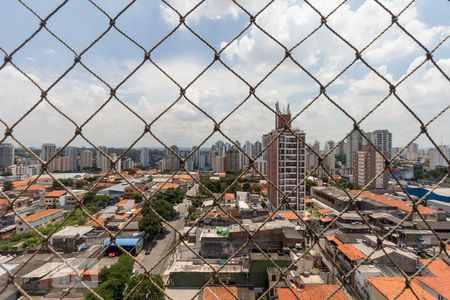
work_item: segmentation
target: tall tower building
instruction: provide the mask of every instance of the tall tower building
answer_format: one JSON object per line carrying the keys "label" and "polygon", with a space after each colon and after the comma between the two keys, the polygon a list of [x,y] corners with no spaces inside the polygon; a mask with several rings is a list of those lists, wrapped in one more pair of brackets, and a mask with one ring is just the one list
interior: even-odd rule
{"label": "tall tower building", "polygon": [[65,148],[65,156],[69,157],[68,158],[68,170],[71,171],[76,171],[78,166],[77,165],[77,148],[72,146],[69,146]]}
{"label": "tall tower building", "polygon": [[444,155],[443,157],[439,151],[435,148],[429,149],[428,153],[430,170],[431,169],[435,169],[437,167],[441,166],[445,167],[449,167],[444,157],[445,156],[448,159],[450,159],[450,147],[447,145],[440,145],[439,148]]}
{"label": "tall tower building", "polygon": [[145,147],[144,147],[140,149],[140,161],[142,165],[143,166],[145,167],[149,165],[150,159],[149,152],[149,148]]}
{"label": "tall tower building", "polygon": [[[121,159],[118,159],[118,155],[115,153],[111,153],[110,156],[113,162],[115,162],[114,167],[115,165],[115,171],[113,168],[113,170],[112,172],[118,171],[116,172],[119,173],[120,173],[122,169],[122,163]],[[117,159],[117,163],[116,161]]]}
{"label": "tall tower building", "polygon": [[[46,143],[42,145],[41,152],[41,159],[47,162],[55,155],[56,155],[57,151],[56,145],[51,143]],[[47,168],[48,172],[53,172],[55,169],[56,171],[56,159],[54,159],[48,164]]]}
{"label": "tall tower building", "polygon": [[377,149],[386,154],[388,158],[390,158],[392,153],[392,133],[387,130],[376,130],[374,131],[367,134],[367,135],[370,140],[377,148]]}
{"label": "tall tower building", "polygon": [[[291,119],[291,115],[288,107],[284,112],[281,112],[277,103],[277,112],[282,116],[275,116],[275,130],[269,133],[269,142],[274,141],[268,149],[267,175],[269,180],[283,192],[286,194],[292,192],[288,197],[288,202],[292,208],[299,211],[304,210],[305,184],[295,187],[305,178],[305,133],[297,129],[291,129],[296,135],[289,131],[284,131],[284,127]],[[273,206],[277,207],[281,205],[283,200],[283,195],[269,183],[268,185],[268,196]],[[284,204],[283,208],[288,208]],[[300,139],[295,136],[297,135]]]}
{"label": "tall tower building", "polygon": [[[109,161],[108,157],[103,154],[99,151],[97,149],[96,158],[96,164],[97,168],[101,169],[102,172],[108,172],[111,166],[111,162]],[[99,149],[102,150],[106,155],[108,152],[108,148],[105,146],[100,146]]]}
{"label": "tall tower building", "polygon": [[[366,185],[381,172],[384,172],[368,186],[371,189],[379,189],[386,190],[388,187],[388,171],[383,169],[385,166],[384,159],[380,153],[372,146],[369,144],[363,146],[363,151],[355,151],[353,158],[353,183],[360,187],[364,187]],[[388,155],[385,151],[384,156]]]}
{"label": "tall tower building", "polygon": [[0,174],[6,172],[6,169],[11,166],[14,165],[14,148],[12,144],[7,143],[4,143],[0,144]]}
{"label": "tall tower building", "polygon": [[363,142],[363,138],[362,134],[358,131],[354,130],[346,140],[344,145],[343,147],[344,153],[346,157],[346,168],[352,168],[353,166],[353,156],[356,150],[357,151],[361,151],[364,143]]}
{"label": "tall tower building", "polygon": [[80,169],[82,170],[88,168],[92,168],[93,166],[93,154],[91,150],[82,150],[80,154]]}
{"label": "tall tower building", "polygon": [[195,146],[191,149],[193,153],[192,155],[193,165],[192,167],[194,171],[199,169],[200,161],[200,151],[199,147]]}
{"label": "tall tower building", "polygon": [[240,170],[240,152],[237,148],[233,146],[226,152],[225,165],[225,171],[229,172],[238,173]]}

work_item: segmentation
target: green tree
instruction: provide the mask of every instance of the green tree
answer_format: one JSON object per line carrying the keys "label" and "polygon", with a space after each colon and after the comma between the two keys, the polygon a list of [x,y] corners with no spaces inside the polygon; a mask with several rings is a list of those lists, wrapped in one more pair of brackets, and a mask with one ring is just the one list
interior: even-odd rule
{"label": "green tree", "polygon": [[[99,275],[102,282],[96,289],[95,287],[95,292],[100,295],[103,299],[108,300],[120,299],[123,296],[127,283],[132,275],[134,260],[127,255],[123,255],[119,257],[117,262],[109,267],[105,267],[101,270]],[[98,299],[91,293],[86,295],[85,299],[91,300],[92,299]]]}
{"label": "green tree", "polygon": [[[63,185],[67,187],[71,187],[74,186],[74,182],[72,178],[68,178],[66,179],[59,179],[59,180]],[[57,181],[53,181],[52,188],[56,190],[62,190],[64,189],[62,185]]]}
{"label": "green tree", "polygon": [[147,234],[147,238],[150,240],[154,238],[160,231],[162,227],[161,223],[157,216],[152,212],[146,213],[144,208],[143,214],[143,218],[139,221],[139,229]]}
{"label": "green tree", "polygon": [[158,199],[151,202],[152,209],[153,208],[163,219],[167,220],[171,219],[174,215],[175,211],[172,204],[165,200],[162,199]]}
{"label": "green tree", "polygon": [[144,274],[140,274],[131,277],[128,283],[127,288],[124,294],[129,298],[126,299],[135,300],[148,299],[157,300],[161,300],[165,299],[163,294],[155,285],[155,284],[159,286],[159,288],[164,289],[164,285],[162,277],[158,275],[152,275],[149,277]]}
{"label": "green tree", "polygon": [[5,191],[9,191],[13,189],[13,185],[12,181],[4,181],[3,184],[3,190]]}

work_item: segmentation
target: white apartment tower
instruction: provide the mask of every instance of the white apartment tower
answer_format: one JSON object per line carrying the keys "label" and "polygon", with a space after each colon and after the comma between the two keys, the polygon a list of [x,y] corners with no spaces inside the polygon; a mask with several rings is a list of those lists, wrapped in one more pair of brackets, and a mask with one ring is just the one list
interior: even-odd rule
{"label": "white apartment tower", "polygon": [[92,168],[93,166],[93,154],[91,150],[82,150],[80,154],[80,169],[82,170],[88,168]]}
{"label": "white apartment tower", "polygon": [[[108,172],[110,168],[111,164],[107,156],[103,155],[100,151],[97,150],[96,157],[96,164],[97,168],[101,169],[102,172]],[[106,155],[108,152],[108,148],[105,146],[100,146],[99,149],[102,150]]]}
{"label": "white apartment tower", "polygon": [[449,167],[448,163],[447,162],[444,157],[445,155],[449,160],[450,156],[450,147],[447,145],[440,145],[439,148],[444,155],[444,156],[435,148],[429,149],[428,154],[429,159],[430,169],[434,169],[439,166]]}
{"label": "white apartment tower", "polygon": [[[57,151],[56,145],[52,143],[46,143],[42,145],[41,152],[41,156],[40,154],[41,159],[47,162],[55,155],[56,155]],[[56,162],[54,158],[49,164],[48,163],[47,170],[49,172],[53,172],[55,169],[56,171]]]}
{"label": "white apartment tower", "polygon": [[65,156],[69,157],[68,158],[68,167],[69,171],[76,171],[77,169],[77,148],[72,146],[70,146],[65,148]]}

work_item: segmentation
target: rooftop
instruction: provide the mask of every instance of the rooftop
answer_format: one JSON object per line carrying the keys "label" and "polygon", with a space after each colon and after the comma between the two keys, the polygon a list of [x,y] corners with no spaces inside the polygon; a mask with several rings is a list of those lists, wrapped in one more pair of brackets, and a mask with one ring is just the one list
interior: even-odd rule
{"label": "rooftop", "polygon": [[225,287],[221,286],[207,286],[203,291],[203,300],[234,300],[237,298],[238,292],[238,288],[235,286],[228,286],[228,291]]}
{"label": "rooftop", "polygon": [[[450,278],[450,266],[442,259],[438,258],[431,262],[427,267],[427,268],[434,276],[439,277],[443,277]],[[427,265],[425,264],[429,263],[430,259],[420,259],[419,262],[423,265]]]}
{"label": "rooftop", "polygon": [[25,217],[24,220],[28,222],[32,222],[42,218],[48,216],[55,214],[59,212],[62,212],[62,209],[49,209],[47,210],[41,211],[31,215]]}
{"label": "rooftop", "polygon": [[49,192],[45,194],[45,197],[60,197],[66,194],[68,192],[64,190],[55,190],[50,192]]}
{"label": "rooftop", "polygon": [[450,278],[446,277],[444,278],[440,278],[437,281],[435,277],[416,277],[417,281],[422,284],[425,285],[438,293],[446,299],[450,299]]}
{"label": "rooftop", "polygon": [[[412,212],[412,205],[405,201],[400,199],[395,199],[385,195],[380,195],[367,191],[352,190],[351,193],[355,194],[355,195],[361,192],[360,197],[366,198],[374,201],[392,206],[406,213]],[[435,210],[424,206],[419,204],[418,209],[419,213],[423,215],[431,215],[435,213]]]}
{"label": "rooftop", "polygon": [[[417,281],[412,281],[410,289],[405,289],[405,279],[397,277],[372,277],[367,279],[368,283],[376,289],[384,296],[389,300],[394,299],[402,300],[417,299],[416,294],[419,298],[419,300],[435,300],[436,298],[431,295],[417,284]],[[403,293],[400,292],[404,289]],[[413,289],[414,293],[410,290]]]}
{"label": "rooftop", "polygon": [[351,244],[343,244],[338,246],[339,251],[341,251],[349,260],[353,261],[367,258],[367,256]]}
{"label": "rooftop", "polygon": [[94,227],[88,226],[68,226],[52,235],[53,238],[58,237],[76,237],[77,235],[81,236],[86,234],[90,232],[94,229]]}

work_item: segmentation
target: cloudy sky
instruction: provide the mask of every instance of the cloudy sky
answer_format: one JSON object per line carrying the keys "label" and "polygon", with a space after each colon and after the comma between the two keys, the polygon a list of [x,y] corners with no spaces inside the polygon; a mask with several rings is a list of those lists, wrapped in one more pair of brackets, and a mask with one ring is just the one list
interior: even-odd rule
{"label": "cloudy sky", "polygon": [[[252,26],[239,37],[229,44],[249,23],[249,16],[230,0],[206,0],[186,18],[187,25],[218,51],[226,46],[221,56],[224,63],[252,86],[258,84],[255,96],[272,108],[277,101],[283,106],[289,104],[294,115],[303,110],[319,93],[319,84],[288,58],[264,80],[267,75],[284,58],[285,50],[256,26]],[[388,29],[382,37],[366,48],[373,39],[389,26],[392,17],[373,0],[349,0],[328,18],[327,24],[359,50],[365,49],[361,56],[380,74],[395,85],[425,59],[425,51],[396,25]],[[226,116],[249,95],[249,86],[217,61],[186,90],[187,97],[218,122],[222,120],[221,128],[233,139],[256,141],[274,127],[274,114],[252,96],[231,115]],[[147,61],[117,90],[117,96],[146,122],[150,123],[178,98],[179,89],[163,72]],[[213,61],[214,52],[183,25],[152,52],[152,58],[159,67],[184,88]],[[109,97],[109,88],[78,64],[50,90],[47,99],[81,126]],[[389,93],[389,85],[358,60],[327,88],[328,96],[358,121]],[[326,28],[322,27],[292,51],[292,57],[325,86],[355,59],[355,51]],[[13,55],[13,62],[45,90],[72,65],[75,55],[49,33],[43,29],[28,43]],[[143,61],[144,52],[113,28],[97,43],[82,55],[83,63],[114,88]],[[71,0],[48,20],[47,27],[79,54],[109,26],[109,19],[87,0]],[[117,27],[146,49],[150,50],[178,25],[179,17],[170,7],[156,0],[138,0],[116,20]],[[291,0],[277,0],[255,19],[262,29],[288,48],[294,47],[320,24],[320,16],[303,1]],[[450,82],[428,61],[398,86],[397,94],[425,123],[450,104]],[[212,132],[213,122],[185,99],[181,99],[152,125],[152,131],[167,145],[191,146],[199,144]],[[82,128],[84,133],[95,145],[129,146],[143,131],[144,123],[114,98]],[[399,23],[428,49],[433,49],[450,34],[450,3],[446,0],[417,0],[399,16]],[[42,103],[14,128],[14,135],[25,145],[38,146],[46,142],[65,144],[74,133],[74,126],[47,103]],[[325,97],[321,96],[295,119],[294,125],[304,130],[308,141],[341,140],[352,128],[352,121]],[[10,64],[0,69],[0,119],[11,126],[40,99],[40,90]],[[364,130],[389,129],[393,134],[393,146],[403,146],[418,133],[420,125],[410,112],[394,97],[390,97],[360,124]],[[39,27],[39,20],[16,0],[3,0],[0,12],[0,47],[10,54]],[[436,142],[450,143],[450,109],[428,127]],[[434,59],[446,76],[450,76],[450,39],[434,52]],[[23,0],[40,16],[46,17],[61,1]],[[95,0],[108,15],[115,16],[129,1]],[[312,4],[325,16],[342,1],[314,0]],[[168,2],[183,15],[197,4],[197,0],[173,0]],[[400,13],[410,1],[400,0],[382,0],[383,5],[395,14]],[[238,2],[251,14],[257,14],[268,2],[260,0]],[[136,145],[161,146],[152,137],[146,136]],[[418,141],[421,147],[429,147],[431,142],[422,136]],[[216,133],[206,144],[210,144],[224,137]],[[87,145],[86,141],[78,137],[72,145]],[[4,125],[0,124],[0,132],[4,131]]]}

